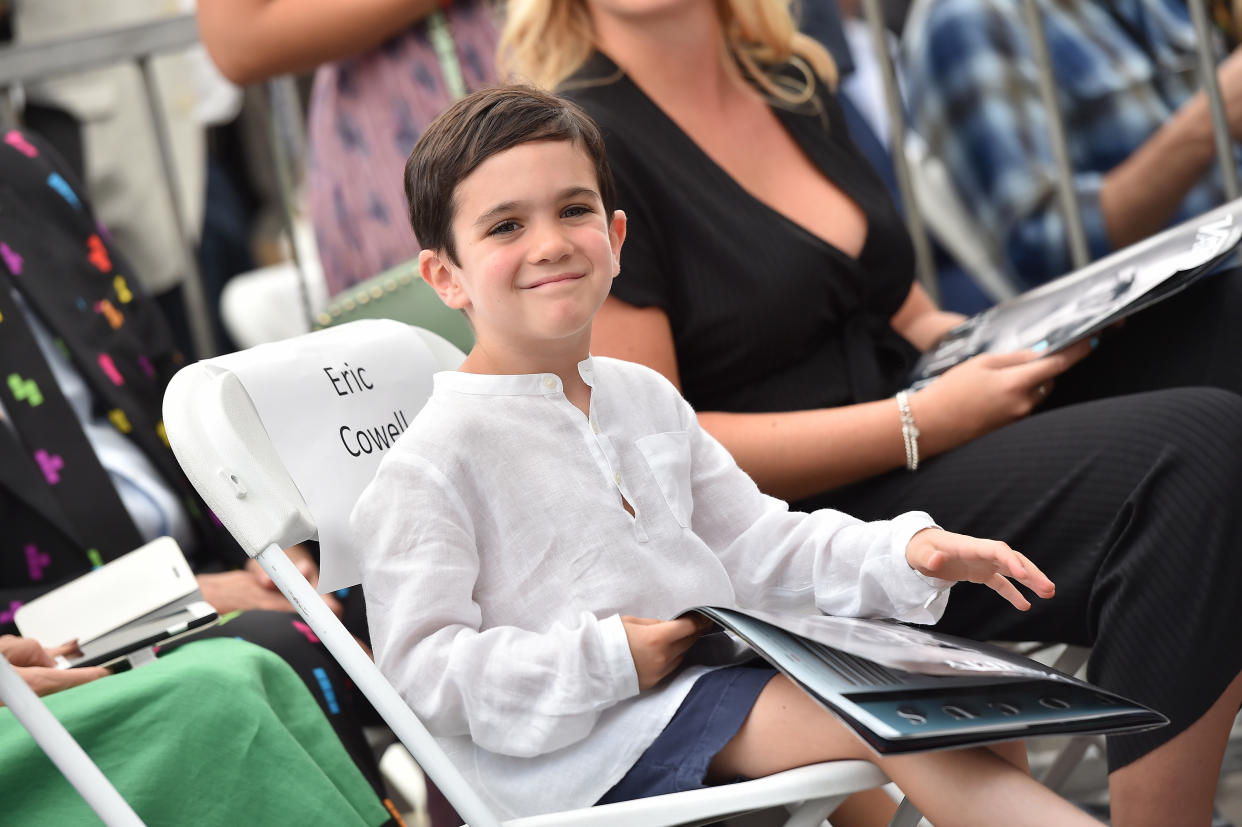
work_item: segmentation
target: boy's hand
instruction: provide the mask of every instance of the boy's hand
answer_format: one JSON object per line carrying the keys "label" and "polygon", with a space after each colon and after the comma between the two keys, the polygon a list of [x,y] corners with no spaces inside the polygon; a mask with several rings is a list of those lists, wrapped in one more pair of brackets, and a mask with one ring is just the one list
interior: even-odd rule
{"label": "boy's hand", "polygon": [[1051,598],[1055,592],[1055,586],[1032,562],[1003,542],[976,538],[944,531],[937,528],[927,528],[915,534],[906,548],[906,558],[910,566],[922,574],[948,580],[980,583],[991,588],[1017,608],[1025,612],[1031,605],[1008,578],[1024,584],[1040,597]]}
{"label": "boy's hand", "polygon": [[629,616],[621,616],[638,677],[640,692],[657,684],[680,664],[685,654],[699,636],[711,627],[711,621],[697,613],[667,621]]}

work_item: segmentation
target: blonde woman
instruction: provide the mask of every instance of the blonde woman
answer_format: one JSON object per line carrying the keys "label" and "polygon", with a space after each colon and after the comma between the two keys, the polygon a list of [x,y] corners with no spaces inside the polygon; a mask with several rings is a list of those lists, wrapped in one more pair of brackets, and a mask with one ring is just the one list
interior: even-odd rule
{"label": "blonde woman", "polygon": [[1208,824],[1223,747],[1242,696],[1242,648],[1224,632],[1237,626],[1242,559],[1235,548],[1242,521],[1233,493],[1242,482],[1242,385],[1239,281],[1228,273],[1138,316],[1096,348],[1088,342],[1049,357],[1033,352],[976,357],[917,392],[899,394],[915,358],[959,319],[938,310],[912,278],[912,252],[898,213],[849,139],[833,94],[832,61],[812,42],[796,34],[783,0],[511,0],[501,55],[511,71],[576,99],[601,125],[629,227],[620,276],[595,321],[591,352],[644,362],[677,383],[709,430],[764,490],[808,508],[830,505],[870,519],[907,508],[926,509],[951,531],[1001,538],[1025,553],[1058,584],[1058,595],[1019,617],[998,613],[972,585],[956,590],[939,628],[979,638],[1056,640],[1094,646],[1089,678],[1164,711],[1174,724],[1154,733],[1115,737],[1108,743],[1113,824]]}

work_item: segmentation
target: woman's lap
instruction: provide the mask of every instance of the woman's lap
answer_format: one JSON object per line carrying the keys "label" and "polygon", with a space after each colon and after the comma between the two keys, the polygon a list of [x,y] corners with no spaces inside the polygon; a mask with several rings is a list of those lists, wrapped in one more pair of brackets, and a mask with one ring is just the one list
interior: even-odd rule
{"label": "woman's lap", "polygon": [[1030,557],[1057,583],[1057,595],[1020,614],[983,586],[957,585],[939,628],[979,639],[1046,640],[1094,646],[1089,677],[1103,686],[1160,709],[1173,719],[1173,726],[1151,733],[1110,739],[1110,767],[1121,767],[1183,730],[1206,710],[1242,666],[1242,647],[1226,639],[1238,619],[1235,596],[1242,592],[1242,555],[1235,552],[1242,523],[1235,492],[1242,486],[1242,397],[1215,388],[1182,388],[1092,401],[1041,412],[926,462],[915,474],[900,470],[830,494],[819,501],[866,519],[884,518],[909,509],[926,510],[947,530],[1004,540]]}

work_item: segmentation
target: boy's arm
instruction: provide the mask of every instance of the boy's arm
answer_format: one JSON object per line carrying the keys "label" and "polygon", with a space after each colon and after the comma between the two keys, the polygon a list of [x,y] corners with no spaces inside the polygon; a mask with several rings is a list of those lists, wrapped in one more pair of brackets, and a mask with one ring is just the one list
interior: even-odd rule
{"label": "boy's arm", "polygon": [[937,622],[944,610],[952,582],[922,575],[909,566],[905,552],[914,534],[935,524],[924,512],[907,512],[887,521],[864,522],[841,512],[824,508],[813,513],[791,512],[785,502],[762,494],[719,442],[699,426],[693,411],[685,401],[682,418],[691,440],[692,528],[716,553],[729,572],[739,604],[749,608],[803,612],[815,609],[838,616],[891,617],[924,624]]}
{"label": "boy's arm", "polygon": [[[599,619],[589,612],[567,617],[539,634],[513,625],[485,628],[483,609],[475,599],[480,563],[469,512],[445,476],[419,457],[390,456],[360,499],[351,522],[360,551],[371,636],[378,665],[434,735],[469,735],[478,746],[501,755],[532,756],[549,752],[587,737],[602,711],[640,690],[622,619],[615,615]],[[514,608],[489,606],[490,610],[514,615]]]}

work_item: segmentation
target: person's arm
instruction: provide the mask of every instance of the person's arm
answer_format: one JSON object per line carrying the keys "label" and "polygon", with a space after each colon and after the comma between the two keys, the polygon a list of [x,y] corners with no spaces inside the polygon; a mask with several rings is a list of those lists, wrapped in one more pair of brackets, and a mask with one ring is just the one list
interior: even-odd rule
{"label": "person's arm", "polygon": [[36,640],[3,634],[0,638],[0,654],[6,658],[21,678],[40,696],[51,694],[112,674],[105,667],[85,667],[73,669],[56,669],[54,657],[58,654],[66,654],[77,645],[69,645],[53,650],[46,650]]}
{"label": "person's arm", "polygon": [[[1125,160],[1103,177],[1099,195],[1100,206],[1110,239],[1117,248],[1142,240],[1166,226],[1189,191],[1216,162],[1209,106],[1205,93],[1201,91],[1189,100],[1144,143]],[[1234,141],[1242,137],[1242,51],[1236,49],[1218,68],[1218,79]]]}
{"label": "person's arm", "polygon": [[[377,664],[435,736],[469,736],[479,747],[500,754],[526,757],[547,753],[586,738],[605,709],[639,692],[639,680],[624,620],[617,614],[599,618],[587,610],[566,616],[537,633],[514,625],[483,626],[484,609],[476,600],[481,560],[474,536],[474,518],[452,484],[433,466],[418,456],[389,454],[354,509],[351,521],[357,548],[368,550],[359,560],[368,606],[371,637]],[[508,611],[505,607],[491,606],[492,613]]]}
{"label": "person's arm", "polygon": [[253,83],[276,75],[309,71],[322,63],[364,52],[410,26],[442,5],[438,0],[351,0],[345,3],[334,0],[198,0],[197,15],[201,39],[216,65],[229,80],[241,84]]}
{"label": "person's arm", "polygon": [[1030,605],[1009,579],[1022,583],[1044,598],[1051,596],[1054,587],[1036,567],[1004,543],[945,532],[934,525],[927,513],[911,512],[886,520],[867,522],[828,508],[808,513],[792,512],[784,502],[762,494],[718,441],[701,429],[689,404],[676,398],[686,439],[693,532],[715,552],[728,573],[739,606],[793,614],[816,610],[839,616],[888,617],[924,624],[938,621],[947,601],[951,583],[966,580],[987,585],[1021,611]]}
{"label": "person's arm", "polygon": [[[256,560],[248,559],[243,569],[196,575],[196,580],[205,601],[221,615],[234,611],[263,610],[292,612],[296,611]],[[305,546],[296,545],[285,550],[290,559],[312,586],[317,587],[319,569],[317,564]],[[325,594],[320,597],[336,615],[342,616],[343,607],[333,594]]]}
{"label": "person's arm", "polygon": [[[835,408],[766,413],[698,412],[698,422],[722,444],[765,493],[788,500],[796,500],[905,466],[905,456],[899,412],[895,400],[889,399]],[[1036,390],[1089,352],[1086,342],[1042,359],[1032,353],[975,356],[909,397],[919,434],[920,456],[932,457],[1029,413],[1042,397]],[[591,352],[649,365],[679,386],[672,332],[667,314],[657,307],[639,308],[610,296],[594,319]]]}
{"label": "person's arm", "polygon": [[908,341],[921,351],[927,351],[934,345],[951,329],[964,321],[966,317],[959,313],[941,310],[934,303],[923,287],[916,282],[912,286],[905,301],[890,321],[892,327]]}
{"label": "person's arm", "polygon": [[[928,12],[925,26],[907,32],[907,68],[913,124],[948,167],[965,203],[1002,242],[1018,274],[1038,282],[1072,269],[1057,189],[1059,174],[1049,142],[1047,116],[1033,76],[1034,62],[1027,32],[1008,6],[1001,8],[980,0],[939,3]],[[1145,237],[1166,225],[1190,190],[1210,166],[1213,150],[1205,98],[1199,93],[1113,170],[1076,170],[1072,179],[1092,258]],[[1234,114],[1236,136],[1242,132],[1242,70],[1232,58],[1221,71],[1222,88]]]}

